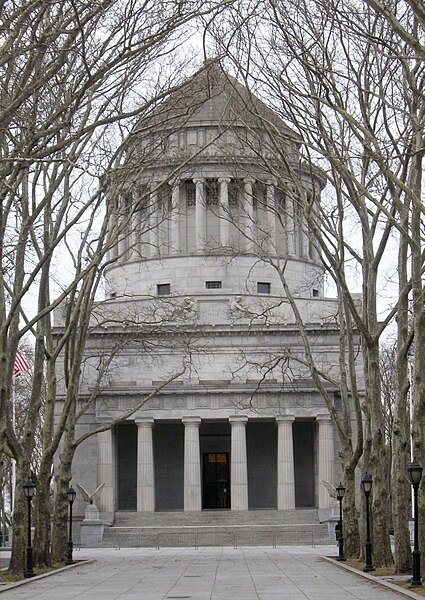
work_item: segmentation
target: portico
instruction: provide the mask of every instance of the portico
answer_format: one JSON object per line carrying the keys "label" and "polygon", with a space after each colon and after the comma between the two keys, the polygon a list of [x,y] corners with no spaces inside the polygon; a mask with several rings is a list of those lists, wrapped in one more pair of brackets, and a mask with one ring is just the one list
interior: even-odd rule
{"label": "portico", "polygon": [[236,415],[214,421],[191,415],[166,422],[149,417],[136,419],[118,426],[110,432],[98,434],[99,455],[103,457],[98,476],[116,482],[116,494],[108,485],[101,494],[102,511],[131,510],[150,512],[168,510],[198,511],[209,508],[234,510],[265,509],[291,510],[298,507],[329,508],[329,498],[321,483],[321,478],[332,482],[334,469],[334,449],[333,428],[327,415],[319,415],[314,419],[296,419],[292,414],[269,419],[250,419],[245,415]]}

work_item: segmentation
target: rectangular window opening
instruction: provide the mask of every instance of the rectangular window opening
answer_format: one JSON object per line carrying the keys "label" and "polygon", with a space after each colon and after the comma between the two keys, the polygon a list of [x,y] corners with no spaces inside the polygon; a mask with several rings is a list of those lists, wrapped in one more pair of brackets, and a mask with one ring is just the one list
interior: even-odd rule
{"label": "rectangular window opening", "polygon": [[164,283],[166,284],[157,284],[157,294],[158,296],[169,295],[170,293],[170,284],[168,283]]}
{"label": "rectangular window opening", "polygon": [[271,284],[268,282],[257,282],[257,293],[264,294],[270,294],[271,290]]}
{"label": "rectangular window opening", "polygon": [[207,281],[206,284],[206,289],[221,289],[222,287],[222,282],[220,281]]}

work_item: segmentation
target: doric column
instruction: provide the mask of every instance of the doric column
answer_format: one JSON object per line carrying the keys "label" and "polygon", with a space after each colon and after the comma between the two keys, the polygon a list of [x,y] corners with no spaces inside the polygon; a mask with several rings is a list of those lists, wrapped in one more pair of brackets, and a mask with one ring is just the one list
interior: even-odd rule
{"label": "doric column", "polygon": [[193,179],[196,186],[196,195],[195,218],[195,228],[196,248],[198,252],[203,252],[205,244],[206,232],[206,214],[205,191],[205,179]]}
{"label": "doric column", "polygon": [[243,217],[244,220],[243,225],[244,229],[243,233],[246,235],[245,242],[246,252],[253,252],[255,245],[255,231],[254,214],[253,191],[254,180],[250,178],[244,178],[244,194]]}
{"label": "doric column", "polygon": [[[115,261],[118,255],[118,248],[117,243],[115,238],[115,234],[118,216],[118,215],[115,211],[111,216],[108,221],[108,232],[105,244],[109,245],[109,248],[105,255],[105,262],[109,264],[111,262]],[[110,244],[114,240],[113,246]]]}
{"label": "doric column", "polygon": [[136,418],[135,420],[138,427],[137,464],[137,511],[142,512],[154,512],[155,508],[155,495],[154,472],[153,449],[153,438],[152,431],[154,422],[154,418]]}
{"label": "doric column", "polygon": [[104,483],[102,490],[101,488],[98,507],[101,512],[107,512],[112,513],[115,509],[115,500],[114,487],[113,439],[112,428],[97,434],[97,485]]}
{"label": "doric column", "polygon": [[307,220],[305,215],[304,210],[302,210],[300,220],[301,221],[300,226],[300,232],[302,243],[301,242],[302,254],[303,257],[308,258],[309,256],[309,244],[310,244],[308,227]]}
{"label": "doric column", "polygon": [[321,414],[316,417],[318,424],[318,450],[319,466],[318,470],[319,488],[319,509],[324,509],[332,507],[333,503],[331,498],[322,481],[327,481],[333,484],[334,478],[334,429],[330,414]]}
{"label": "doric column", "polygon": [[[130,229],[131,229],[129,240],[130,240],[129,249],[129,253],[130,257],[140,257],[142,248],[141,247],[141,234],[142,226],[141,219],[142,211],[139,206],[138,210],[134,210],[134,211],[131,217]],[[133,210],[138,200],[138,198],[133,195]]]}
{"label": "doric column", "polygon": [[294,210],[295,208],[294,204],[294,200],[292,196],[288,194],[286,198],[286,221],[287,241],[288,255],[295,255],[295,214]]}
{"label": "doric column", "polygon": [[[311,257],[314,261],[319,262],[321,261],[321,250],[317,238],[311,230],[310,234],[311,248]],[[313,206],[313,213],[310,214],[316,214],[318,200],[313,193],[310,198],[310,202]]]}
{"label": "doric column", "polygon": [[118,260],[122,261],[126,260],[127,249],[128,245],[129,226],[127,221],[128,217],[124,204],[124,198],[120,198],[120,203],[119,225],[118,244]]}
{"label": "doric column", "polygon": [[116,242],[113,247],[112,247],[110,251],[111,253],[111,259],[115,261],[117,260],[118,254],[118,246]]}
{"label": "doric column", "polygon": [[159,252],[159,204],[158,191],[156,190],[150,194],[150,201],[148,209],[149,211],[149,219],[148,223],[149,229],[149,239],[150,251],[149,253],[151,258],[156,257]]}
{"label": "doric column", "polygon": [[145,243],[146,237],[144,233],[146,229],[146,221],[145,223],[146,215],[146,208],[141,206],[137,212],[137,227],[138,243],[137,248],[138,246],[141,257],[143,254],[143,258],[146,258],[146,252],[147,248]]}
{"label": "doric column", "polygon": [[113,259],[114,257],[114,247],[112,247],[105,252],[105,263],[109,264]]}
{"label": "doric column", "polygon": [[293,440],[293,428],[294,416],[278,416],[276,420],[278,428],[278,446],[277,469],[277,506],[278,510],[289,510],[295,508],[295,488],[294,465]]}
{"label": "doric column", "polygon": [[185,428],[184,431],[184,511],[201,511],[201,480],[200,457],[199,427],[202,418],[194,416],[189,416],[181,418]]}
{"label": "doric column", "polygon": [[172,185],[171,208],[171,213],[170,217],[171,221],[171,251],[174,255],[180,253],[180,216],[181,212],[180,205],[180,182],[178,181]]}
{"label": "doric column", "polygon": [[267,182],[267,217],[269,236],[269,252],[276,253],[276,219],[275,196],[275,188],[273,182]]}
{"label": "doric column", "polygon": [[247,461],[246,436],[246,424],[249,419],[245,416],[230,416],[229,420],[231,427],[231,510],[248,510],[248,484]]}
{"label": "doric column", "polygon": [[220,201],[219,214],[220,240],[221,246],[225,248],[230,246],[230,222],[229,201],[228,186],[230,182],[230,178],[219,178],[220,190]]}
{"label": "doric column", "polygon": [[317,262],[320,262],[321,258],[320,247],[319,249],[318,243],[316,239],[312,240],[312,259]]}

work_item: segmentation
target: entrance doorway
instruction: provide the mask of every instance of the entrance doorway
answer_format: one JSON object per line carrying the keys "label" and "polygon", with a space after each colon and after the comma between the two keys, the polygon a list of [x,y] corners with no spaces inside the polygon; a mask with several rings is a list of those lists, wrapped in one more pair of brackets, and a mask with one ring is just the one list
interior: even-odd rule
{"label": "entrance doorway", "polygon": [[293,424],[294,459],[295,481],[295,504],[296,508],[315,507],[315,471],[314,467],[315,463],[315,421],[296,421]]}
{"label": "entrance doorway", "polygon": [[230,488],[229,465],[229,453],[225,452],[221,453],[203,453],[203,509],[230,509]]}
{"label": "entrance doorway", "polygon": [[122,510],[137,511],[137,437],[138,433],[137,426],[133,423],[129,423],[125,422],[118,425],[115,429],[117,456],[117,482],[118,486],[117,503],[118,510]]}

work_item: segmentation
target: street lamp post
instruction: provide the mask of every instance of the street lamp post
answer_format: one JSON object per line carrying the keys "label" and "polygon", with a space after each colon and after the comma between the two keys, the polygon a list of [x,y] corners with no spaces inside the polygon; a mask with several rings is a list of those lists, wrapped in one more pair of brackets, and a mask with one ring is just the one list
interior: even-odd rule
{"label": "street lamp post", "polygon": [[27,578],[34,577],[35,573],[33,569],[33,552],[31,536],[31,503],[35,493],[35,486],[29,477],[26,482],[23,486],[24,494],[27,499],[27,519],[28,531],[27,538],[26,569],[24,572],[24,577]]}
{"label": "street lamp post", "polygon": [[72,513],[73,503],[77,494],[71,485],[67,491],[67,495],[69,504],[69,529],[68,544],[67,557],[64,564],[69,565],[74,564],[73,557],[73,551],[72,528]]}
{"label": "street lamp post", "polygon": [[339,536],[338,541],[339,555],[337,559],[339,561],[345,561],[346,559],[344,555],[344,551],[343,528],[343,518],[342,503],[345,492],[345,488],[340,481],[339,485],[336,489],[337,500],[339,501]]}
{"label": "street lamp post", "polygon": [[366,563],[363,572],[369,572],[374,570],[372,562],[372,546],[370,532],[370,524],[369,503],[369,499],[372,488],[372,478],[367,472],[363,477],[361,481],[361,485],[366,498],[366,541],[365,545]]}
{"label": "street lamp post", "polygon": [[414,458],[413,462],[408,465],[407,470],[409,481],[413,487],[414,495],[414,548],[412,554],[412,576],[411,587],[417,587],[422,586],[421,575],[421,569],[420,562],[421,554],[419,550],[418,533],[418,490],[422,476],[423,469]]}

